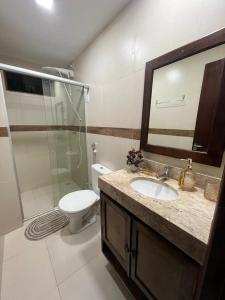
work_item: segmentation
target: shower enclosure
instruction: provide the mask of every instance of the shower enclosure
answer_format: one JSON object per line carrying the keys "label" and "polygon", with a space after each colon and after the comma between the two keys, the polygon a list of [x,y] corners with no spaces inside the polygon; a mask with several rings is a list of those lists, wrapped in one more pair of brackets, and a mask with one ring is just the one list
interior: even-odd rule
{"label": "shower enclosure", "polygon": [[23,89],[11,85],[16,83],[12,76],[16,73],[13,68],[13,72],[5,72],[5,96],[15,164],[24,216],[25,220],[26,219],[36,216],[52,209],[57,206],[61,197],[68,193],[76,190],[88,188],[88,179],[85,114],[85,95],[87,92],[87,86],[76,82],[58,77],[36,72],[24,71],[22,81]]}

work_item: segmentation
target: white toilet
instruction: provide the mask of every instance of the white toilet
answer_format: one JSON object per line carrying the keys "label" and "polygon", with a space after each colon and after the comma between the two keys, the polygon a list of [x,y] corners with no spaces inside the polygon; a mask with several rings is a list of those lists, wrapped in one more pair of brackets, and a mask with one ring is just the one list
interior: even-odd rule
{"label": "white toilet", "polygon": [[92,224],[96,221],[96,215],[98,208],[100,198],[99,196],[100,192],[98,186],[98,178],[100,175],[107,174],[111,173],[112,171],[100,164],[92,164],[92,184],[93,190],[81,190],[70,193],[61,198],[59,202],[59,208],[68,216],[70,220],[69,227],[69,231],[72,233],[77,233],[83,230],[87,227]]}

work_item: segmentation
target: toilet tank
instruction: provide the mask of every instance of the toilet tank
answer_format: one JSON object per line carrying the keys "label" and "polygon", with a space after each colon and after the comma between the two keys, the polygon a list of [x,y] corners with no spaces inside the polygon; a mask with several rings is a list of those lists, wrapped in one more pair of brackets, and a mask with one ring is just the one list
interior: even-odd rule
{"label": "toilet tank", "polygon": [[100,193],[98,186],[98,177],[102,175],[108,174],[112,172],[113,171],[104,166],[100,164],[93,164],[92,167],[92,186],[94,191],[98,196]]}

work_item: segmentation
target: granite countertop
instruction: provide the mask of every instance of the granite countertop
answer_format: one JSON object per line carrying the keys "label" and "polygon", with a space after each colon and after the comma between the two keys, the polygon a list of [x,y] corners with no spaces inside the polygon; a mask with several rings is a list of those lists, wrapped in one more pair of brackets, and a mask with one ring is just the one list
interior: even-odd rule
{"label": "granite countertop", "polygon": [[178,199],[171,201],[162,201],[152,198],[144,196],[133,190],[129,184],[131,180],[138,177],[155,178],[155,174],[143,172],[132,173],[124,169],[99,177],[99,189],[108,195],[127,210],[164,237],[200,264],[203,264],[208,242],[210,230],[216,204],[206,199],[203,194],[204,191],[197,186],[193,192],[183,191],[179,189],[177,180],[172,179],[167,180],[166,184],[176,189],[178,193]]}

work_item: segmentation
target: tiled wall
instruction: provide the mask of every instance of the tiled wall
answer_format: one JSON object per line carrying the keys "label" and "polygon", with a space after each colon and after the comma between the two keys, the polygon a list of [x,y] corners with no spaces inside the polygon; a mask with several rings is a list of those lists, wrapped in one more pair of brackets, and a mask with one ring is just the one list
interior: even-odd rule
{"label": "tiled wall", "polygon": [[[14,170],[11,148],[11,142],[8,136],[0,137],[0,236],[22,225],[22,218],[18,192]],[[0,127],[8,127],[8,122],[5,105],[5,101],[3,92],[2,79],[2,75],[0,72]]]}
{"label": "tiled wall", "polygon": [[[90,94],[90,102],[86,105],[88,118],[87,125],[92,126],[123,127],[140,129],[141,123],[145,63],[150,60],[219,29],[225,26],[225,4],[224,0],[197,1],[193,0],[172,0],[168,1],[160,0],[136,0],[131,3],[74,62],[74,67],[77,80],[86,82],[91,85]],[[105,164],[113,169],[125,167],[125,155],[128,149],[134,145],[138,148],[139,142],[126,139],[92,134],[88,134],[88,149],[90,162],[94,161],[90,146],[95,140],[98,144],[97,161]],[[195,163],[194,166],[197,171],[220,177],[223,168],[217,168]],[[177,159],[146,153],[146,158],[150,158],[177,166],[183,166]]]}
{"label": "tiled wall", "polygon": [[21,192],[29,191],[43,186],[47,186],[51,184],[51,173],[49,153],[47,132],[14,132],[10,135],[12,136],[13,148],[16,164],[20,187]]}
{"label": "tiled wall", "polygon": [[[12,135],[13,150],[15,157],[20,188],[21,192],[32,190],[44,186],[51,185],[51,173],[48,142],[48,133],[44,131],[42,132],[12,132],[11,137]],[[15,92],[5,91],[5,96],[8,116],[10,125],[46,125],[46,115],[45,102],[47,101],[46,97],[39,95],[35,95]]]}
{"label": "tiled wall", "polygon": [[1,293],[1,288],[2,270],[3,258],[4,242],[4,237],[2,236],[0,236],[0,295]]}

